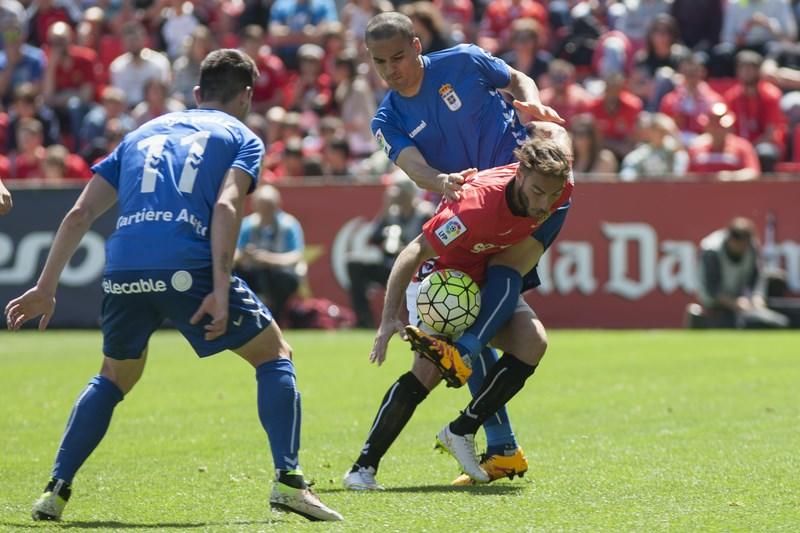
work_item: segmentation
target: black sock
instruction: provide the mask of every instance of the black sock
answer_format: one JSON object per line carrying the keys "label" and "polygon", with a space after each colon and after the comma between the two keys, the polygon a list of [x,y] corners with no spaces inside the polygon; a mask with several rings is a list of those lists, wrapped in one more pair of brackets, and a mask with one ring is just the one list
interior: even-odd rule
{"label": "black sock", "polygon": [[354,471],[361,467],[372,467],[377,470],[380,461],[410,419],[417,405],[425,399],[429,392],[411,371],[400,377],[389,389],[384,397],[362,451],[353,468]]}
{"label": "black sock", "polygon": [[304,475],[297,473],[295,471],[279,470],[278,479],[279,482],[291,487],[299,489],[304,489],[308,486],[304,479]]}
{"label": "black sock", "polygon": [[495,413],[523,388],[525,382],[535,371],[537,365],[531,366],[521,361],[512,354],[506,353],[499,361],[492,366],[484,379],[482,388],[476,393],[468,406],[457,419],[450,424],[450,430],[457,435],[475,434],[484,421]]}
{"label": "black sock", "polygon": [[46,486],[45,492],[54,492],[67,502],[71,495],[71,484],[59,479],[51,478],[51,479]]}

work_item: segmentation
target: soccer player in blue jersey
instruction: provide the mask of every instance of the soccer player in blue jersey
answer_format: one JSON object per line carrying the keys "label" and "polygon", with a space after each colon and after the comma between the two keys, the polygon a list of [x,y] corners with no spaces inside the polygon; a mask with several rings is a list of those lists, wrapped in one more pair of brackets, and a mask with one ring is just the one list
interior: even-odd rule
{"label": "soccer player in blue jersey", "polygon": [[[477,46],[462,45],[424,56],[409,18],[394,12],[376,15],[368,23],[365,40],[375,67],[390,88],[372,122],[373,133],[385,153],[421,187],[444,194],[446,198],[456,200],[466,173],[508,164],[514,161],[513,151],[525,141],[527,133],[515,110],[539,121],[563,122],[554,110],[541,104],[535,81]],[[516,294],[538,285],[538,277],[533,269],[523,280],[518,271],[525,264],[536,264],[543,251],[557,236],[568,210],[566,205],[556,213],[525,243],[516,248],[525,253],[500,254],[494,259],[482,291],[482,309],[475,325],[464,334],[467,339],[476,338],[478,357],[468,384],[473,393],[479,390],[486,372],[498,359],[497,354],[475,337],[491,320],[494,331],[514,314],[505,290],[509,286]],[[386,392],[361,453],[344,479],[344,486],[356,490],[379,489],[375,474],[381,459],[413,414],[416,407],[441,380],[441,375],[434,365],[424,358],[415,357],[412,370],[399,378]],[[506,410],[503,406],[483,424],[487,439],[487,449],[482,465],[492,480],[505,476],[522,475],[528,468],[527,459],[516,441]],[[376,343],[386,341],[400,329],[400,320],[383,322],[376,335]],[[569,144],[567,136],[542,126],[543,134],[554,135],[560,143]],[[466,484],[471,482],[468,476],[460,476],[453,483]],[[503,97],[504,93],[514,98],[510,106]],[[545,347],[544,334],[537,341]]]}
{"label": "soccer player in blue jersey", "polygon": [[340,514],[324,505],[306,484],[298,462],[300,406],[290,348],[268,310],[246,284],[230,273],[246,195],[255,188],[264,151],[263,143],[241,122],[248,112],[258,71],[252,59],[239,50],[225,49],[211,52],[201,64],[199,86],[194,88],[198,109],[168,114],[146,123],[126,137],[113,153],[92,168],[95,174],[61,224],[37,285],[9,303],[5,310],[8,327],[15,330],[40,315],[39,329],[45,329],[55,309],[55,294],[59,276],[93,221],[115,203],[120,204],[116,230],[107,242],[107,259],[103,281],[102,333],[104,358],[100,374],[91,379],[76,401],[57,452],[51,480],[31,511],[35,520],[59,520],[70,496],[73,477],[105,435],[115,407],[138,381],[145,367],[149,337],[168,318],[202,358],[230,348],[256,369],[258,415],[269,439],[277,476],[269,500],[273,508],[297,513],[311,520],[342,520]]}

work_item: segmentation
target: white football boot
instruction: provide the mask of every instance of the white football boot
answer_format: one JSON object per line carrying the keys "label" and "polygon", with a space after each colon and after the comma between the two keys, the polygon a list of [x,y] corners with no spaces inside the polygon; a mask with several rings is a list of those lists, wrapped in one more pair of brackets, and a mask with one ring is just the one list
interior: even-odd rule
{"label": "white football boot", "polygon": [[378,484],[375,478],[376,470],[372,467],[359,467],[358,470],[347,472],[343,479],[343,484],[346,489],[358,491],[375,490],[384,490],[384,487]]}
{"label": "white football boot", "polygon": [[470,434],[462,436],[452,433],[448,424],[437,434],[438,447],[444,448],[447,451],[457,460],[463,471],[466,474],[477,483],[489,483],[490,477],[480,464],[480,460],[476,452],[475,445],[475,434]]}
{"label": "white football boot", "polygon": [[270,497],[270,507],[279,511],[295,513],[300,515],[311,521],[339,521],[343,520],[343,516],[339,513],[323,504],[317,495],[309,488],[301,489],[292,487],[275,480]]}

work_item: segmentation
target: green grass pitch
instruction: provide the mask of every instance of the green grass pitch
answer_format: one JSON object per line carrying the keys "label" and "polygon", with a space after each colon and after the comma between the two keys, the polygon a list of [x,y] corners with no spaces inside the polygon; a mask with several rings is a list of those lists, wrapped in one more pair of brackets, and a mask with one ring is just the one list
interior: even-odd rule
{"label": "green grass pitch", "polygon": [[467,391],[437,388],[421,406],[384,461],[378,478],[388,489],[381,493],[349,493],[341,489],[341,477],[359,450],[385,389],[410,365],[410,352],[400,340],[393,341],[387,363],[381,369],[367,364],[372,332],[290,332],[304,407],[301,464],[325,502],[344,513],[346,522],[329,525],[311,524],[294,515],[271,514],[267,502],[272,470],[266,440],[256,416],[254,372],[230,352],[200,361],[174,331],[155,334],[143,379],[118,408],[106,438],[75,479],[73,496],[60,525],[32,523],[29,508],[44,486],[72,401],[101,364],[99,332],[0,333],[0,530],[60,529],[146,531],[609,531],[800,531],[800,338],[797,333],[550,331],[550,351],[526,388],[510,404],[511,417],[532,466],[525,478],[472,488],[451,488],[448,483],[459,473],[453,459],[433,451],[433,435],[467,402]]}

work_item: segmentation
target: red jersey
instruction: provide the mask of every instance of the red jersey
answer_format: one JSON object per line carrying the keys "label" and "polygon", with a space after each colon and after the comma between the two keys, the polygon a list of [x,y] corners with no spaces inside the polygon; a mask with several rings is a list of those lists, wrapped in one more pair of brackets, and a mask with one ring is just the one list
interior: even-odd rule
{"label": "red jersey", "polygon": [[587,111],[593,115],[596,121],[598,127],[604,139],[621,140],[628,138],[631,132],[635,130],[639,114],[642,109],[642,105],[640,100],[632,93],[624,90],[619,94],[619,104],[617,108],[614,112],[610,112],[606,107],[602,97],[598,98],[588,105]]}
{"label": "red jersey", "polygon": [[[444,201],[440,203],[435,214],[423,226],[423,234],[437,253],[436,269],[449,268],[461,270],[469,275],[479,284],[483,282],[488,261],[491,256],[527,238],[544,222],[527,217],[513,214],[507,202],[506,189],[515,176],[519,162],[479,172],[467,180],[463,187],[461,199],[457,201]],[[571,177],[561,195],[550,208],[551,213],[568,201],[575,186]]]}
{"label": "red jersey", "polygon": [[67,52],[69,59],[61,61],[56,67],[55,80],[56,90],[79,90],[84,84],[97,82],[102,76],[101,66],[99,63],[97,53],[93,50],[85,47],[74,45],[70,45]]}
{"label": "red jersey", "polygon": [[665,95],[661,101],[659,111],[673,118],[679,130],[692,132],[700,134],[704,132],[704,127],[701,120],[702,115],[707,115],[714,104],[722,101],[722,97],[717,93],[705,82],[701,82],[697,88],[697,94],[690,93],[685,86],[679,86]]}
{"label": "red jersey", "polygon": [[769,125],[775,128],[772,141],[782,150],[784,146],[787,124],[787,120],[780,107],[780,101],[782,94],[778,87],[768,82],[762,81],[758,83],[756,94],[747,93],[741,84],[736,84],[725,93],[725,99],[730,109],[736,116],[734,128],[735,133],[755,143],[765,132]]}
{"label": "red jersey", "polygon": [[689,148],[690,161],[688,171],[692,173],[712,174],[722,171],[734,171],[748,168],[760,173],[760,165],[758,157],[752,144],[748,140],[731,133],[726,135],[723,151],[714,151],[710,136],[706,135],[699,136]]}

